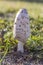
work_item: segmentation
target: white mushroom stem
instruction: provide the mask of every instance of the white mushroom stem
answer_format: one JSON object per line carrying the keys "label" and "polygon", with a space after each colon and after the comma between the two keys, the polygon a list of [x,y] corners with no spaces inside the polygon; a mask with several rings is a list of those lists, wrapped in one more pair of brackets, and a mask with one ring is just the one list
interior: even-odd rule
{"label": "white mushroom stem", "polygon": [[24,51],[23,43],[20,41],[18,41],[17,51],[19,51],[23,53]]}

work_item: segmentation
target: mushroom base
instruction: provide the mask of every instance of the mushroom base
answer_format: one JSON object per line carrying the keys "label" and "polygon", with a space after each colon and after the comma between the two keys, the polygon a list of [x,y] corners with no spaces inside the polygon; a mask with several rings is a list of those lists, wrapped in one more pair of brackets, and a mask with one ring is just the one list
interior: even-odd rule
{"label": "mushroom base", "polygon": [[24,50],[24,46],[22,42],[20,41],[18,41],[17,51],[22,52],[23,54]]}

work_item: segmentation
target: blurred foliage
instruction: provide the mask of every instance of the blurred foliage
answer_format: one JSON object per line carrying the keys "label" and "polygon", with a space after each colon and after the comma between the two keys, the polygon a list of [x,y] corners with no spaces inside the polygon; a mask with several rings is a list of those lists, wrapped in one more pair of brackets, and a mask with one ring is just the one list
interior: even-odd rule
{"label": "blurred foliage", "polygon": [[43,0],[5,0],[8,1],[24,1],[35,2],[43,2]]}
{"label": "blurred foliage", "polygon": [[[13,6],[16,5],[16,1],[15,4],[13,3],[14,5],[12,6],[12,4],[10,3],[8,4],[8,2],[7,3],[5,2],[6,3],[6,6],[5,5],[0,5],[0,55],[3,56],[2,59],[0,58],[0,63],[4,57],[5,55],[17,46],[17,43],[18,41],[13,38],[13,24],[14,24],[15,13],[16,14],[16,12],[21,8],[23,7],[23,5],[26,6],[27,11],[27,9],[30,15],[30,27],[31,27],[31,35],[30,38],[29,37],[25,46],[28,49],[28,52],[29,50],[34,53],[33,55],[37,53],[37,57],[39,57],[39,58],[43,58],[43,8],[42,9],[43,5],[41,3],[40,6],[38,4],[34,4],[34,3],[28,3],[26,2],[25,4],[24,2],[19,2],[17,4],[18,7]],[[19,3],[22,4],[22,6],[18,6]],[[10,6],[9,7],[7,7],[10,4]],[[3,12],[3,8],[5,8]],[[27,4],[29,7],[27,7]],[[34,6],[34,5],[36,5]],[[33,6],[32,5],[33,5]],[[12,7],[11,7],[12,6]],[[7,7],[7,8],[6,8]],[[14,7],[14,8],[13,7]],[[4,56],[3,55],[4,55]]]}

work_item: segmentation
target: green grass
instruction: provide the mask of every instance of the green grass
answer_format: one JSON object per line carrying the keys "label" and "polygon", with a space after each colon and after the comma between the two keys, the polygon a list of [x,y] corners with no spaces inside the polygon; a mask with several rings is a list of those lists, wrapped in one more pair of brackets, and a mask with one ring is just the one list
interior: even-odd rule
{"label": "green grass", "polygon": [[43,3],[35,3],[23,2],[14,2],[10,1],[12,2],[8,1],[0,1],[0,11],[2,12],[6,12],[8,10],[13,10],[13,9],[17,11],[18,10],[21,8],[26,8],[31,16],[36,17],[39,15],[39,16],[43,17]]}
{"label": "green grass", "polygon": [[[42,53],[43,55],[43,4],[41,3],[37,3],[23,2],[15,2],[11,1],[13,2],[7,1],[0,1],[0,17],[1,15],[0,22],[0,56],[3,56],[2,59],[0,57],[0,63],[5,56],[6,54],[7,53],[13,49],[11,48],[14,48],[16,46],[17,42],[17,40],[14,40],[13,35],[13,31],[12,33],[13,27],[14,19],[18,10],[21,8],[26,8],[29,14],[30,18],[30,23],[31,31],[31,35],[27,42],[27,44],[25,45],[29,52],[30,49],[31,52],[35,52],[36,55],[36,50],[37,52],[38,50],[37,55],[39,58],[43,58]],[[14,15],[11,17],[9,16],[8,18],[7,15],[8,14],[11,13]],[[39,51],[40,51],[40,52],[39,53]]]}

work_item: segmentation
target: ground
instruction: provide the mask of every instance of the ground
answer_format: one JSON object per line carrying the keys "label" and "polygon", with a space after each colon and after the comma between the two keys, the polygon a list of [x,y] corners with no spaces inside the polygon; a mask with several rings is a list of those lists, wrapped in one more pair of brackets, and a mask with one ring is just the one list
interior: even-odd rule
{"label": "ground", "polygon": [[34,57],[33,59],[32,53],[28,52],[29,53],[25,52],[23,53],[12,50],[12,52],[11,52],[5,56],[5,57],[2,62],[2,65],[43,65],[43,59],[38,58]]}

